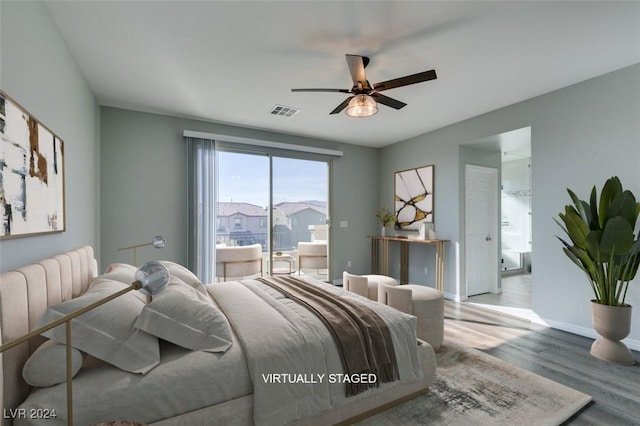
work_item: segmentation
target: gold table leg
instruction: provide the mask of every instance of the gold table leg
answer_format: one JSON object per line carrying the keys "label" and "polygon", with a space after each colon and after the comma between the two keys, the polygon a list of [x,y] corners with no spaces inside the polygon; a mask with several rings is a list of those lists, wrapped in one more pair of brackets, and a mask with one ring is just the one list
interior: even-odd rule
{"label": "gold table leg", "polygon": [[400,284],[406,284],[410,281],[408,279],[409,273],[409,247],[408,243],[404,242],[400,242],[400,255],[401,259],[400,272]]}
{"label": "gold table leg", "polygon": [[371,242],[371,272],[372,274],[376,274],[378,273],[379,265],[378,240],[372,237]]}
{"label": "gold table leg", "polygon": [[388,276],[389,274],[389,241],[385,239],[386,240],[382,240],[382,262],[380,274]]}
{"label": "gold table leg", "polygon": [[439,291],[444,293],[444,277],[445,257],[444,242],[438,242],[436,245],[436,289]]}

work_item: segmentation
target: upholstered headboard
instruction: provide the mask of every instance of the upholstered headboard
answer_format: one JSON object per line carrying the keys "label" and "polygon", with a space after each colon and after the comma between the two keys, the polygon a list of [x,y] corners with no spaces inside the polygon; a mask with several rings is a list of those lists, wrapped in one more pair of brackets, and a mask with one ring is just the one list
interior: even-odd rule
{"label": "upholstered headboard", "polygon": [[[0,344],[8,342],[29,332],[44,313],[47,307],[78,296],[84,292],[93,278],[97,276],[98,268],[92,247],[86,246],[64,253],[0,274]],[[41,337],[36,337],[31,340],[6,351],[0,355],[0,363],[2,367],[0,374],[0,401],[3,414],[16,407],[28,396],[31,387],[22,379],[22,368],[29,356],[45,339]],[[3,417],[0,420],[1,425],[11,424],[11,420]]]}

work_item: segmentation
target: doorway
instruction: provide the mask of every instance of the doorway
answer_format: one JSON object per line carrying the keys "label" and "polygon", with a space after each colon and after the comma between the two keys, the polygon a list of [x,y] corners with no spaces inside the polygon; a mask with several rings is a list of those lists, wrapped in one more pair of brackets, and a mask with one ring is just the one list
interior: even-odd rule
{"label": "doorway", "polygon": [[498,204],[500,214],[499,227],[499,291],[470,296],[467,301],[489,308],[528,318],[531,314],[532,228],[532,189],[531,128],[527,127],[500,134],[472,144],[473,147],[500,154],[500,193]]}

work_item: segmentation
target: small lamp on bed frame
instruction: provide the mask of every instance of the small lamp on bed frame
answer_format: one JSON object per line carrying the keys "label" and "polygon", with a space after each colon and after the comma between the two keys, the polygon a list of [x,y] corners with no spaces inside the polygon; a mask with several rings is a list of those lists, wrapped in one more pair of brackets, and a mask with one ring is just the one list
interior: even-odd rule
{"label": "small lamp on bed frame", "polygon": [[137,249],[143,247],[152,245],[156,248],[164,248],[166,244],[166,239],[162,236],[155,236],[151,241],[130,246],[119,248],[118,247],[118,251],[127,250],[133,250],[133,254],[134,260],[133,264],[137,267]]}
{"label": "small lamp on bed frame", "polygon": [[169,271],[162,263],[152,261],[144,264],[136,271],[135,280],[130,286],[54,321],[16,339],[0,346],[0,353],[12,348],[42,333],[58,326],[64,323],[66,326],[66,365],[67,377],[66,381],[67,391],[67,425],[73,425],[72,369],[71,321],[73,319],[133,290],[138,290],[146,295],[155,295],[164,291],[168,285],[169,277]]}

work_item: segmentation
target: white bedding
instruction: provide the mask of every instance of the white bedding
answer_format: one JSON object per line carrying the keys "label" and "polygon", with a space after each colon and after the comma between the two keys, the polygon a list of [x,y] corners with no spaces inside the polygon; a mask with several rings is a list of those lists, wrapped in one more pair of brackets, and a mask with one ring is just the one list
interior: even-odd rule
{"label": "white bedding", "polygon": [[[81,425],[112,420],[134,420],[149,423],[254,393],[254,420],[256,424],[277,425],[284,424],[304,416],[316,415],[347,401],[343,383],[329,383],[329,377],[343,372],[336,346],[330,333],[319,319],[305,308],[282,296],[278,291],[255,280],[212,284],[208,289],[234,328],[233,346],[223,354],[185,350],[169,343],[162,344],[160,364],[144,376],[126,372],[107,365],[91,368],[83,368],[73,380],[75,423]],[[401,381],[413,381],[422,378],[415,333],[415,318],[388,307],[317,281],[310,281],[322,286],[330,291],[361,300],[377,312],[391,328]],[[31,409],[56,409],[56,420],[18,419],[16,425],[45,425],[66,424],[66,386],[62,384],[50,388],[36,389],[20,407],[29,413]],[[298,374],[280,379],[301,381],[295,385],[278,383],[271,374]],[[378,390],[374,389],[348,399],[363,398]],[[395,382],[382,385],[382,390],[399,384]]]}
{"label": "white bedding", "polygon": [[[224,283],[211,286],[209,290],[226,314],[244,346],[254,387],[254,422],[261,425],[283,425],[304,416],[312,416],[331,409],[346,400],[342,366],[336,344],[331,334],[322,321],[306,308],[285,297],[278,291],[255,280],[247,280],[234,283]],[[416,318],[335,287],[315,280],[307,280],[333,293],[356,299],[366,304],[378,313],[391,329],[401,381],[414,381],[422,378],[415,332]],[[370,390],[353,398],[364,397],[376,390]],[[386,389],[400,382],[396,382],[380,386]]]}
{"label": "white bedding", "polygon": [[[73,380],[74,406],[74,424],[84,425],[113,420],[133,420],[149,423],[253,393],[252,383],[246,368],[246,360],[235,335],[234,345],[224,354],[188,350],[166,342],[161,342],[161,363],[144,376],[127,372],[102,362],[90,367],[83,367]],[[35,389],[21,406],[26,414],[42,412],[37,409],[56,410],[56,419],[17,418],[13,425],[66,425],[66,383],[52,387]]]}

